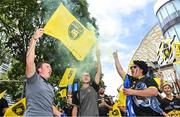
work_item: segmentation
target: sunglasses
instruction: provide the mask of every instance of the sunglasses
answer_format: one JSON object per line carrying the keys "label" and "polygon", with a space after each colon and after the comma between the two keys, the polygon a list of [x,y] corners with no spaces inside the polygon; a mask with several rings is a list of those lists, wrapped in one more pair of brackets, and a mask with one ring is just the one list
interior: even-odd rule
{"label": "sunglasses", "polygon": [[138,68],[138,66],[131,66],[130,69],[134,69]]}

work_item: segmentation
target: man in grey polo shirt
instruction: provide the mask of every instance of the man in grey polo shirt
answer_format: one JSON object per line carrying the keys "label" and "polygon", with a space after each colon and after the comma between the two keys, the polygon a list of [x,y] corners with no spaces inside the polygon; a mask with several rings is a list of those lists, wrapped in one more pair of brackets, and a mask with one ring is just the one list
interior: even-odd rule
{"label": "man in grey polo shirt", "polygon": [[27,107],[25,113],[25,117],[40,116],[46,116],[50,117],[51,116],[53,117],[53,115],[59,116],[62,114],[55,108],[54,103],[54,99],[55,95],[54,93],[54,89],[50,83],[48,81],[49,77],[50,78],[52,70],[50,64],[47,62],[45,62],[41,63],[37,69],[37,73],[36,71],[35,62],[34,64],[35,54],[35,46],[37,41],[43,34],[44,30],[41,28],[39,28],[34,34],[31,39],[29,44],[29,48],[27,52],[26,61],[26,80],[27,78],[26,87],[26,99],[27,99],[26,103]]}
{"label": "man in grey polo shirt", "polygon": [[86,72],[85,71],[82,75],[82,85],[81,89],[77,93],[73,94],[73,98],[72,102],[74,106],[73,105],[72,116],[75,117],[78,115],[78,109],[79,111],[79,115],[84,117],[87,116],[96,117],[94,116],[99,116],[98,107],[98,94],[99,86],[101,71],[100,57],[100,53],[98,50],[96,54],[97,56],[97,69],[96,74],[94,80],[92,84],[90,84],[90,74]]}

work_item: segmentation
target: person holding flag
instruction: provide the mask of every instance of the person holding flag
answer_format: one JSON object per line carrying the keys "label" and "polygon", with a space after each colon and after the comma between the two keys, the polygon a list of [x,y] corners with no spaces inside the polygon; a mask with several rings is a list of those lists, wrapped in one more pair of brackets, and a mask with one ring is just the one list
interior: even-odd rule
{"label": "person holding flag", "polygon": [[35,116],[44,116],[53,117],[53,115],[57,116],[61,116],[61,114],[56,108],[54,105],[54,96],[55,98],[54,90],[53,86],[48,82],[49,77],[50,78],[52,71],[51,65],[47,62],[42,62],[37,68],[37,72],[36,69],[34,60],[35,58],[35,49],[36,43],[40,37],[42,37],[44,30],[41,28],[39,28],[34,34],[31,39],[29,45],[29,46],[26,57],[26,70],[25,72],[27,81],[26,84],[26,106],[27,106],[24,117]]}
{"label": "person holding flag", "polygon": [[121,77],[123,78],[124,82],[124,87],[123,92],[127,97],[126,101],[127,113],[128,116],[158,116],[163,113],[162,109],[159,107],[159,103],[156,97],[158,94],[158,87],[156,82],[151,78],[149,78],[145,76],[148,70],[148,66],[147,66],[146,62],[138,60],[134,60],[133,63],[130,68],[131,72],[131,75],[125,73],[119,61],[117,51],[113,53],[113,56],[115,61],[115,65],[118,72]]}

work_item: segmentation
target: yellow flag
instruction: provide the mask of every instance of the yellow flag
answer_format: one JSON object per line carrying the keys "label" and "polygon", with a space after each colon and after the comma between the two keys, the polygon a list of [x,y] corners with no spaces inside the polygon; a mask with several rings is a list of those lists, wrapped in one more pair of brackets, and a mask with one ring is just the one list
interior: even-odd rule
{"label": "yellow flag", "polygon": [[60,92],[59,91],[60,95],[61,98],[66,97],[67,91],[65,87],[64,90],[63,88]]}
{"label": "yellow flag", "polygon": [[118,103],[116,102],[113,106],[113,110],[109,112],[109,117],[122,117],[121,113],[118,107]]}
{"label": "yellow flag", "polygon": [[76,58],[78,60],[83,60],[86,56],[92,47],[95,43],[96,42],[96,38],[93,33],[86,29],[71,13],[65,8],[63,4],[60,4],[60,5],[51,17],[44,28],[46,34],[47,34],[61,41],[72,53]]}
{"label": "yellow flag", "polygon": [[18,102],[11,106],[7,109],[4,115],[4,117],[11,117],[9,116],[13,117],[11,116],[16,117],[23,117],[25,109],[26,109],[26,98],[21,99],[19,102]]}
{"label": "yellow flag", "polygon": [[0,94],[0,99],[6,94],[6,90],[1,93]]}
{"label": "yellow flag", "polygon": [[153,78],[158,85],[159,88],[161,84],[161,79],[157,77]]}
{"label": "yellow flag", "polygon": [[177,62],[179,62],[180,56],[180,42],[176,42],[175,44],[176,48],[176,57],[178,58]]}
{"label": "yellow flag", "polygon": [[118,95],[118,102],[120,106],[122,106],[126,107],[126,97],[123,93],[123,90],[121,88]]}
{"label": "yellow flag", "polygon": [[72,85],[73,84],[76,72],[76,69],[74,68],[66,68],[66,70],[59,84],[59,87],[67,87],[67,85]]}

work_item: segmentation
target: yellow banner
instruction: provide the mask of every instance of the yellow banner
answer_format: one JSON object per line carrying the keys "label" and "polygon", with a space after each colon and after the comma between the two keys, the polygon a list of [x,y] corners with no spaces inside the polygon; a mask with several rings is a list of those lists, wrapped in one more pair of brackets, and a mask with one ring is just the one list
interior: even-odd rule
{"label": "yellow banner", "polygon": [[109,117],[122,117],[122,116],[118,107],[118,103],[116,102],[113,106],[113,110],[109,112]]}
{"label": "yellow banner", "polygon": [[67,85],[72,85],[73,84],[76,72],[76,69],[74,68],[66,68],[66,70],[59,84],[59,87],[67,87]]}
{"label": "yellow banner", "polygon": [[1,93],[0,94],[0,99],[6,94],[6,90]]}
{"label": "yellow banner", "polygon": [[59,91],[60,94],[61,99],[62,98],[66,97],[67,91],[65,87],[64,89],[60,90],[60,93]]}
{"label": "yellow banner", "polygon": [[121,88],[118,95],[118,103],[121,107],[122,106],[126,107],[126,97],[123,93],[123,90]]}
{"label": "yellow banner", "polygon": [[65,8],[63,4],[60,4],[60,5],[51,17],[44,28],[46,34],[51,36],[61,41],[72,53],[76,58],[78,60],[83,60],[86,56],[92,47],[95,43],[96,42],[96,38],[93,33],[86,29],[71,13]]}
{"label": "yellow banner", "polygon": [[26,98],[21,99],[19,102],[18,102],[11,106],[7,109],[4,115],[4,117],[13,117],[11,116],[16,117],[23,117],[25,109],[26,109]]}

